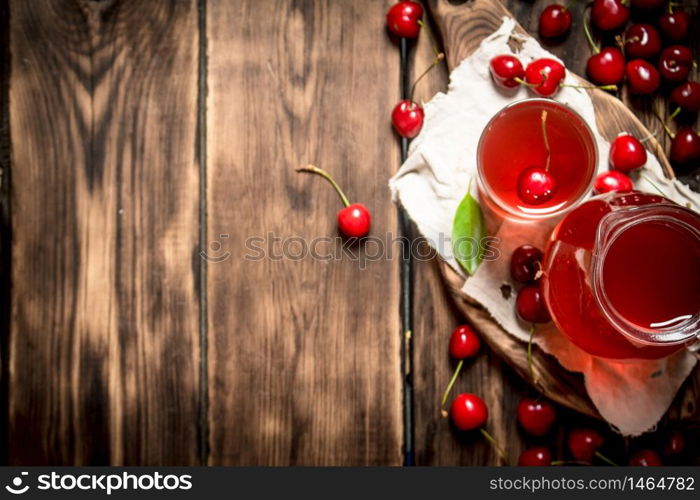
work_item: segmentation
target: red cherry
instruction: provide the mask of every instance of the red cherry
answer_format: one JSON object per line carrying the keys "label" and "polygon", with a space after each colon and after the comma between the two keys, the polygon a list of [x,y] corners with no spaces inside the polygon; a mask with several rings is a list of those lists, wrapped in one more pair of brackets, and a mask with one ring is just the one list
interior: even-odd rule
{"label": "red cherry", "polygon": [[661,39],[657,30],[651,24],[636,24],[629,27],[625,34],[625,43],[624,47],[626,55],[631,58],[641,58],[648,59],[652,58],[658,54],[661,48]]}
{"label": "red cherry", "polygon": [[669,82],[680,82],[686,79],[692,70],[693,62],[693,53],[688,47],[681,45],[674,45],[664,49],[659,58],[658,65],[659,72],[664,79]]}
{"label": "red cherry", "polygon": [[449,343],[449,347],[450,355],[455,359],[465,359],[475,356],[479,350],[480,346],[480,341],[478,336],[470,326],[466,325],[459,326],[452,332]]}
{"label": "red cherry", "polygon": [[690,17],[687,12],[680,10],[663,14],[659,19],[659,26],[664,34],[674,41],[681,41],[687,34],[690,22]]}
{"label": "red cherry", "polygon": [[552,198],[556,192],[557,184],[553,176],[543,168],[538,166],[530,166],[523,171],[518,178],[517,185],[517,191],[520,198],[524,203],[532,205],[538,205],[546,202]]}
{"label": "red cherry", "polygon": [[548,5],[542,12],[539,18],[539,33],[542,38],[555,38],[560,37],[567,33],[570,29],[572,21],[572,15],[566,7],[559,5]]}
{"label": "red cherry", "polygon": [[688,81],[682,84],[677,87],[671,92],[670,99],[672,103],[673,103],[685,111],[693,113],[700,111],[700,83]]}
{"label": "red cherry", "polygon": [[621,0],[594,0],[591,11],[591,20],[595,26],[604,31],[610,31],[618,29],[625,25],[629,19],[630,15],[629,9],[623,4]]}
{"label": "red cherry", "polygon": [[338,228],[343,235],[349,238],[354,237],[359,238],[366,236],[369,232],[371,223],[371,219],[369,211],[365,206],[359,203],[355,203],[341,209],[337,215]]}
{"label": "red cherry", "polygon": [[457,396],[453,401],[450,408],[450,415],[454,424],[459,430],[466,431],[472,430],[481,427],[485,424],[488,417],[488,409],[482,398],[470,393],[464,393]]}
{"label": "red cherry", "polygon": [[631,0],[632,5],[639,8],[644,9],[655,9],[660,7],[664,4],[666,0]]}
{"label": "red cherry", "polygon": [[672,140],[670,154],[671,161],[680,165],[693,167],[700,162],[700,137],[696,131],[686,127],[677,130]]}
{"label": "red cherry", "polygon": [[365,236],[369,233],[371,224],[371,219],[369,210],[363,205],[359,203],[350,204],[347,197],[333,178],[325,171],[313,165],[297,168],[297,172],[306,172],[319,175],[326,179],[333,187],[341,199],[344,206],[337,214],[337,221],[339,232],[344,236],[350,238],[360,238]]}
{"label": "red cherry", "polygon": [[420,25],[418,21],[423,17],[423,8],[419,3],[412,1],[401,1],[391,7],[387,13],[386,18],[387,27],[391,32],[400,37],[411,38],[417,37],[420,31]]}
{"label": "red cherry", "polygon": [[645,165],[647,160],[647,152],[643,145],[633,136],[629,134],[620,134],[613,141],[610,150],[610,156],[609,161],[611,166],[616,169],[624,172],[628,172],[641,167]]}
{"label": "red cherry", "polygon": [[532,90],[538,95],[548,97],[556,93],[562,80],[565,78],[566,72],[565,67],[556,60],[548,58],[541,58],[533,61],[528,64],[525,70],[525,81],[532,86]]}
{"label": "red cherry", "polygon": [[424,119],[424,111],[422,107],[411,100],[406,99],[399,102],[394,108],[391,115],[392,123],[396,131],[400,136],[408,138],[413,138],[418,135],[422,127]]}
{"label": "red cherry", "polygon": [[550,322],[551,318],[546,306],[543,295],[538,284],[533,284],[522,287],[518,293],[516,300],[516,310],[521,319],[529,323],[545,323]]}
{"label": "red cherry", "polygon": [[683,452],[685,448],[685,440],[682,433],[674,431],[668,438],[665,444],[664,450],[666,455],[677,455]]}
{"label": "red cherry", "polygon": [[511,257],[510,264],[510,271],[512,278],[516,281],[523,283],[530,283],[535,281],[539,272],[541,271],[542,267],[543,254],[541,250],[531,245],[526,244],[516,248]]}
{"label": "red cherry", "polygon": [[520,424],[529,434],[540,437],[548,433],[556,419],[556,413],[554,407],[546,401],[542,401],[526,398],[519,402],[517,409],[517,419]]}
{"label": "red cherry", "polygon": [[625,57],[619,49],[612,47],[608,47],[603,49],[598,53],[591,56],[588,60],[586,68],[588,76],[596,83],[602,85],[618,84],[624,78],[625,72]]}
{"label": "red cherry", "polygon": [[591,461],[594,455],[602,445],[604,441],[602,436],[596,431],[592,429],[576,429],[571,432],[568,437],[568,447],[575,460],[587,462]]}
{"label": "red cherry", "polygon": [[546,447],[537,447],[533,448],[527,449],[522,452],[518,460],[518,466],[550,466],[552,461],[551,452]]}
{"label": "red cherry", "polygon": [[644,467],[655,466],[661,466],[662,464],[660,457],[653,451],[648,449],[640,451],[636,453],[630,458],[629,463],[630,466],[640,466]]}
{"label": "red cherry", "polygon": [[491,74],[497,85],[503,88],[514,88],[521,83],[517,80],[522,80],[525,74],[523,66],[519,59],[511,55],[499,55],[492,58],[489,65]]}
{"label": "red cherry", "polygon": [[603,172],[597,176],[594,182],[594,193],[599,194],[610,192],[628,192],[633,190],[634,188],[632,181],[627,175],[619,171],[613,170],[614,171]]}
{"label": "red cherry", "polygon": [[630,91],[635,94],[644,95],[650,94],[656,91],[660,85],[660,76],[656,68],[650,63],[641,59],[635,59],[628,62],[626,68],[626,75]]}

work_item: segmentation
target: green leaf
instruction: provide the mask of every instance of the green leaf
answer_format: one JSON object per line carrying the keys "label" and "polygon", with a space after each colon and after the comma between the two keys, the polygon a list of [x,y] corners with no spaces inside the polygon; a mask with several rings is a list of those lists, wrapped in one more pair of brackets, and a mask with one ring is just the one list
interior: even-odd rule
{"label": "green leaf", "polygon": [[484,250],[482,246],[482,241],[486,235],[485,230],[485,225],[482,211],[478,203],[470,193],[468,188],[466,195],[460,203],[456,211],[453,222],[452,237],[452,242],[453,254],[460,265],[469,275],[473,275],[481,262],[483,257]]}

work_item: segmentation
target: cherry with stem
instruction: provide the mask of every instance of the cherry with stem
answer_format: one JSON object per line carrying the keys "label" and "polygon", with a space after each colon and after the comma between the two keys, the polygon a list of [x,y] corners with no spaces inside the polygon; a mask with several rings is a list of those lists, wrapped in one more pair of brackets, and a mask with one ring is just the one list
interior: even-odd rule
{"label": "cherry with stem", "polygon": [[517,191],[519,196],[522,201],[531,205],[538,205],[544,203],[553,197],[557,188],[557,183],[555,179],[549,171],[551,162],[551,151],[546,127],[547,115],[547,110],[543,110],[541,116],[541,126],[544,145],[546,153],[545,166],[533,165],[528,167],[519,175],[517,183]]}
{"label": "cherry with stem", "polygon": [[369,233],[371,222],[371,218],[369,210],[362,204],[356,203],[351,204],[348,198],[334,179],[325,171],[314,165],[309,165],[295,169],[298,172],[303,172],[312,173],[321,176],[331,184],[341,200],[343,207],[337,214],[337,220],[338,228],[341,234],[349,238],[361,238],[365,236]]}

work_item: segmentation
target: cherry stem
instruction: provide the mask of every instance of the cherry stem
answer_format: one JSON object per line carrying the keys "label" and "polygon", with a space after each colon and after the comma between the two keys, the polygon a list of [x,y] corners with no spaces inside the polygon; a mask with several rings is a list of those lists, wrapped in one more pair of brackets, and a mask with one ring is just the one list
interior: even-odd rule
{"label": "cherry stem", "polygon": [[429,65],[414,82],[411,88],[410,96],[410,100],[413,101],[415,90],[417,85],[423,77],[424,77],[437,65],[444,59],[444,53],[439,52],[436,56],[430,66]]}
{"label": "cherry stem", "polygon": [[517,82],[519,84],[527,87],[534,88],[538,87],[544,83],[544,79],[540,84],[535,84],[527,82],[520,78],[516,77],[512,79]]}
{"label": "cherry stem", "polygon": [[443,416],[447,417],[447,412],[444,408],[448,397],[461,370],[464,362],[464,360],[460,360],[455,370],[441,399],[441,412]]}
{"label": "cherry stem", "polygon": [[596,451],[595,454],[595,456],[607,463],[609,465],[614,466],[618,466],[618,464],[614,462],[598,451]]}
{"label": "cherry stem", "polygon": [[547,111],[543,109],[541,116],[541,120],[542,132],[546,151],[547,157],[546,156],[545,172],[548,172],[550,165],[551,157],[551,153],[546,129]]}
{"label": "cherry stem", "polygon": [[550,465],[552,466],[573,465],[584,465],[588,466],[593,465],[589,462],[585,461],[576,461],[578,460],[570,461],[562,460],[558,460],[556,461],[552,461]]}
{"label": "cherry stem", "polygon": [[571,1],[567,3],[563,6],[563,10],[569,10],[576,2],[576,0],[571,0]]}
{"label": "cherry stem", "polygon": [[313,173],[321,176],[325,178],[334,188],[338,194],[342,202],[345,207],[349,206],[350,204],[349,200],[336,182],[327,172],[315,166],[310,164],[305,167],[301,167],[296,169],[297,172],[304,172]]}
{"label": "cherry stem", "polygon": [[679,106],[680,107],[676,107],[676,108],[671,114],[668,118],[669,120],[673,120],[681,111],[682,108]]}
{"label": "cherry stem", "polygon": [[503,461],[507,464],[508,462],[508,458],[505,452],[496,439],[487,431],[483,428],[479,428],[481,434],[492,444]]}
{"label": "cherry stem", "polygon": [[661,196],[666,196],[666,194],[659,188],[657,184],[655,184],[652,180],[642,173],[639,176],[651,185],[658,191]]}
{"label": "cherry stem", "polygon": [[530,332],[527,349],[527,356],[529,376],[534,383],[535,381],[533,364],[532,351],[533,341],[535,332],[535,328],[533,324],[530,328]]}
{"label": "cherry stem", "polygon": [[617,85],[612,84],[610,85],[597,86],[581,85],[569,84],[565,83],[561,83],[560,86],[563,87],[568,87],[572,88],[592,90],[596,89],[605,90],[617,91],[618,89]]}
{"label": "cherry stem", "polygon": [[601,53],[600,52],[600,48],[594,41],[587,21],[585,17],[583,23],[583,27],[586,38],[591,48],[595,54]]}
{"label": "cherry stem", "polygon": [[672,139],[674,139],[675,135],[670,129],[667,124],[665,120],[661,117],[655,102],[654,102],[652,106],[655,117],[659,120],[663,127],[667,135]]}

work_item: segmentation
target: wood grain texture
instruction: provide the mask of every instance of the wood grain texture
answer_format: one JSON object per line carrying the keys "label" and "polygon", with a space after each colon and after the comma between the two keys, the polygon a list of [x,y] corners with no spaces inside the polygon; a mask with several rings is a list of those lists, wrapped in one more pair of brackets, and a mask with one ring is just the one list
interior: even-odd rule
{"label": "wood grain texture", "polygon": [[[220,263],[208,262],[208,288],[210,465],[396,465],[401,463],[402,435],[398,258],[368,262],[364,269],[347,254],[328,260],[290,257],[300,251],[300,240],[287,245],[287,258],[246,261],[246,239],[258,236],[267,239],[261,247],[281,252],[286,245],[271,239],[300,237],[305,241],[336,234],[335,214],[341,205],[336,194],[320,177],[295,173],[294,168],[312,162],[330,171],[352,199],[365,203],[373,212],[372,235],[396,234],[396,212],[385,184],[398,163],[398,148],[391,137],[388,115],[399,94],[398,52],[384,31],[384,13],[392,1],[315,1],[299,2],[249,0],[238,2],[210,2],[207,7],[208,66],[208,233],[211,241],[223,241],[220,251],[232,254]],[[325,240],[318,252],[339,251],[341,242]],[[370,252],[369,242],[352,248],[362,256]]]}
{"label": "wood grain texture", "polygon": [[9,92],[12,143],[13,239],[12,256],[13,298],[10,355],[9,450],[10,464],[196,464],[198,460],[198,259],[198,171],[195,154],[197,79],[197,18],[194,0],[160,2],[63,0],[10,2],[12,81]]}

